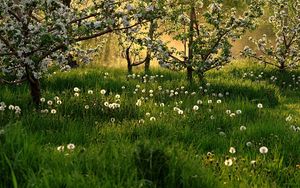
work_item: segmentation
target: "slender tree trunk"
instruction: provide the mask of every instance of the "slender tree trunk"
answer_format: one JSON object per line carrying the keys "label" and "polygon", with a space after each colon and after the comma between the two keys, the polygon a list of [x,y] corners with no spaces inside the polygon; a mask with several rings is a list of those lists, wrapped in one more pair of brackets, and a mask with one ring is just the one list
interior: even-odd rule
{"label": "slender tree trunk", "polygon": [[145,74],[151,73],[150,72],[150,66],[151,58],[147,56],[145,60],[145,64],[144,69]]}
{"label": "slender tree trunk", "polygon": [[127,69],[128,69],[128,73],[130,76],[133,72],[133,68],[131,64],[128,64]]}
{"label": "slender tree trunk", "polygon": [[282,62],[281,64],[280,62],[280,67],[279,68],[280,72],[285,72],[286,68],[286,66],[284,62]]}
{"label": "slender tree trunk", "polygon": [[31,96],[33,101],[36,106],[39,106],[40,104],[41,95],[40,82],[38,79],[33,78],[31,79],[33,80],[29,81],[31,93]]}
{"label": "slender tree trunk", "polygon": [[125,53],[127,64],[127,68],[128,74],[132,74],[133,72],[133,67],[130,56],[130,52],[131,46],[130,46],[126,49]]}
{"label": "slender tree trunk", "polygon": [[[151,47],[147,47],[147,56],[146,56],[144,68],[145,74],[150,73],[150,66],[151,60],[151,56],[152,50],[151,52]],[[149,37],[152,42],[154,38],[154,34],[157,27],[157,25],[156,21],[152,20],[150,23],[150,26],[148,36]]]}
{"label": "slender tree trunk", "polygon": [[32,98],[32,102],[38,107],[40,105],[41,93],[40,83],[39,79],[36,79],[31,72],[31,70],[30,72],[27,66],[26,68],[26,74],[30,89],[30,93]]}
{"label": "slender tree trunk", "polygon": [[193,49],[194,37],[193,39],[194,31],[194,27],[195,19],[196,19],[194,15],[195,9],[193,1],[191,4],[190,18],[189,33],[188,54],[188,56],[186,64],[187,68],[187,79],[191,84],[193,81],[193,69],[192,65],[193,55]]}

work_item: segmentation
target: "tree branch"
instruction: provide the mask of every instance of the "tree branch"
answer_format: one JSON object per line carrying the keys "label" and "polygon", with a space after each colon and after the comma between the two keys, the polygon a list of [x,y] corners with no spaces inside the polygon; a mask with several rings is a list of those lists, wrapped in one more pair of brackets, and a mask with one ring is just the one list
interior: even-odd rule
{"label": "tree branch", "polygon": [[0,78],[0,85],[3,84],[19,84],[24,82],[28,79],[26,78],[24,78],[20,80],[9,81],[2,78]]}
{"label": "tree branch", "polygon": [[[137,23],[127,27],[116,28],[114,29],[115,28],[110,28],[106,30],[99,32],[89,36],[79,37],[74,39],[74,42],[78,42],[91,39],[96,38],[98,37],[106,34],[109,33],[116,31],[119,31],[129,29],[141,24],[143,23],[141,21],[141,23],[139,22]],[[147,20],[145,23],[148,22]]]}

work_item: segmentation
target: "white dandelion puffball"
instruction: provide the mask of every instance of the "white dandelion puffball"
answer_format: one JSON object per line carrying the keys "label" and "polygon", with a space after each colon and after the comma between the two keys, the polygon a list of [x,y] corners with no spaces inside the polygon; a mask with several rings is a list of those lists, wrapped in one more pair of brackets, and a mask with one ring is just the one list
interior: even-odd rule
{"label": "white dandelion puffball", "polygon": [[230,147],[229,152],[233,154],[236,153],[236,149],[234,147]]}
{"label": "white dandelion puffball", "polygon": [[265,154],[268,153],[268,148],[264,146],[262,146],[262,148],[261,146],[259,150],[261,154]]}
{"label": "white dandelion puffball", "polygon": [[264,108],[262,107],[264,106],[260,103],[256,105],[258,106],[257,107],[260,109]]}
{"label": "white dandelion puffball", "polygon": [[232,166],[233,162],[233,160],[232,159],[229,159],[225,160],[224,164],[227,166]]}
{"label": "white dandelion puffball", "polygon": [[74,92],[79,92],[81,90],[77,87],[74,87]]}
{"label": "white dandelion puffball", "polygon": [[184,111],[182,110],[178,110],[178,112],[176,112],[180,115],[183,115],[184,113]]}
{"label": "white dandelion puffball", "polygon": [[57,149],[59,152],[63,152],[64,150],[64,146],[58,146]]}
{"label": "white dandelion puffball", "polygon": [[197,103],[198,105],[203,104],[203,101],[202,100],[198,100]]}
{"label": "white dandelion puffball", "polygon": [[246,126],[241,126],[240,129],[240,131],[245,131],[247,129]]}
{"label": "white dandelion puffball", "polygon": [[103,95],[107,94],[106,93],[106,90],[103,89],[99,92]]}
{"label": "white dandelion puffball", "polygon": [[286,119],[287,123],[288,122],[292,120],[292,116],[290,114]]}
{"label": "white dandelion puffball", "polygon": [[193,105],[193,110],[196,111],[200,110],[199,109],[199,106],[195,105],[194,107]]}
{"label": "white dandelion puffball", "polygon": [[15,110],[15,106],[11,105],[9,105],[8,109],[11,110]]}
{"label": "white dandelion puffball", "polygon": [[242,114],[242,111],[240,110],[236,110],[236,114]]}
{"label": "white dandelion puffball", "polygon": [[138,107],[142,105],[142,102],[139,98],[136,103],[136,107],[137,105]]}
{"label": "white dandelion puffball", "polygon": [[75,145],[71,143],[67,145],[67,149],[72,150],[76,149],[75,148]]}
{"label": "white dandelion puffball", "polygon": [[50,106],[54,103],[50,100],[46,102],[48,103],[47,104]]}
{"label": "white dandelion puffball", "polygon": [[144,119],[141,119],[137,122],[140,124],[144,124],[145,120],[144,122]]}
{"label": "white dandelion puffball", "polygon": [[247,142],[246,145],[247,147],[251,147],[252,146],[252,142]]}

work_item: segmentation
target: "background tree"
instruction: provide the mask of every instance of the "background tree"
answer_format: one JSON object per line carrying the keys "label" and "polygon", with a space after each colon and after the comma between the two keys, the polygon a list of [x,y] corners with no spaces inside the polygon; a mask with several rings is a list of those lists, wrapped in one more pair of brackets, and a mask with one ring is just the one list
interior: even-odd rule
{"label": "background tree", "polygon": [[172,33],[173,39],[176,40],[181,41],[184,46],[183,50],[174,49],[170,50],[166,48],[168,51],[158,58],[162,65],[177,70],[186,69],[188,81],[193,82],[193,73],[196,73],[201,80],[206,72],[215,68],[219,69],[224,65],[230,62],[231,54],[231,42],[240,38],[248,29],[255,29],[256,19],[262,15],[262,1],[252,1],[247,10],[242,16],[238,14],[235,8],[228,9],[224,8],[220,0],[212,1],[206,9],[204,9],[202,1],[197,0],[187,1],[174,0],[173,3],[178,8],[170,12],[169,20],[175,25]]}
{"label": "background tree", "polygon": [[[140,28],[136,28],[135,27],[136,31],[132,32],[132,29],[121,31],[118,33],[119,35],[120,46],[122,46],[125,59],[126,57],[128,73],[131,74],[132,72],[132,68],[140,65],[144,65],[144,70],[145,74],[150,73],[150,63],[154,58],[154,54],[156,52],[152,50],[153,46],[152,45],[152,41],[158,40],[165,32],[164,27],[161,23],[164,18],[165,14],[165,10],[167,6],[167,1],[163,0],[157,1],[146,1],[141,5],[141,1],[139,6],[144,6],[146,10],[151,11],[156,8],[155,16],[151,15],[148,17],[149,23],[142,24]],[[135,7],[130,6],[126,8],[132,9]]]}
{"label": "background tree", "polygon": [[257,51],[255,51],[249,47],[247,45],[242,52],[242,56],[254,59],[266,65],[270,65],[275,67],[282,71],[284,70],[297,68],[299,64],[300,60],[300,53],[299,55],[300,47],[300,0],[293,1],[273,0],[269,0],[268,2],[273,12],[269,19],[269,21],[273,28],[276,34],[275,41],[269,40],[267,35],[265,33],[262,38],[257,40],[251,37],[248,39],[257,45]]}

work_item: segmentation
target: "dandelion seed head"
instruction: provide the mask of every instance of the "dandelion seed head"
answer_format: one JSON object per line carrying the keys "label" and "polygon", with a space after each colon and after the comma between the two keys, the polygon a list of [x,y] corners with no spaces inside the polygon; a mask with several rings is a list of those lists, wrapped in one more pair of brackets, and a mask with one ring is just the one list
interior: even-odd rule
{"label": "dandelion seed head", "polygon": [[261,154],[267,154],[268,152],[268,148],[264,146],[262,146],[262,148],[261,146],[259,150]]}
{"label": "dandelion seed head", "polygon": [[48,100],[47,103],[50,107],[53,103],[51,100]]}
{"label": "dandelion seed head", "polygon": [[74,92],[80,92],[80,89],[78,87],[74,87],[73,91],[74,89]]}
{"label": "dandelion seed head", "polygon": [[58,112],[54,109],[52,109],[51,112],[51,114],[56,114]]}
{"label": "dandelion seed head", "polygon": [[232,166],[233,165],[233,161],[230,157],[230,159],[225,160],[224,164],[226,165],[224,166]]}
{"label": "dandelion seed head", "polygon": [[230,147],[229,152],[233,154],[236,153],[236,149],[234,147]]}
{"label": "dandelion seed head", "polygon": [[67,145],[67,149],[72,150],[76,149],[75,148],[75,145],[71,143]]}
{"label": "dandelion seed head", "polygon": [[247,127],[246,129],[246,126],[240,126],[240,131],[246,131]]}
{"label": "dandelion seed head", "polygon": [[194,105],[193,108],[194,111],[198,111],[199,110],[199,106],[198,105]]}
{"label": "dandelion seed head", "polygon": [[58,146],[57,149],[57,151],[62,152],[64,151],[64,146]]}
{"label": "dandelion seed head", "polygon": [[104,89],[103,89],[99,92],[103,95],[107,94],[106,93],[106,90]]}

